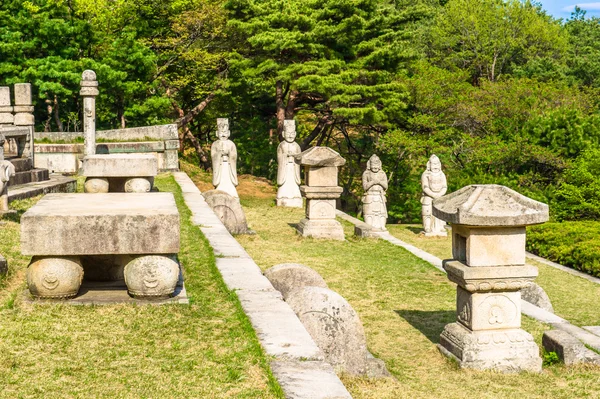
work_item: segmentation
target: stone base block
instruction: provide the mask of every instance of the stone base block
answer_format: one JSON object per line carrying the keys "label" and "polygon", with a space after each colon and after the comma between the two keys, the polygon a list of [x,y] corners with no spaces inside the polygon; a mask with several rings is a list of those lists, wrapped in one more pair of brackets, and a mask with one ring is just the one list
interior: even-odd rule
{"label": "stone base block", "polygon": [[376,229],[369,225],[365,223],[363,223],[355,225],[354,234],[355,236],[365,238],[379,238],[378,232],[379,234],[388,230],[380,229]]}
{"label": "stone base block", "polygon": [[481,370],[494,370],[509,373],[525,371],[532,372],[541,372],[542,360],[539,354],[539,349],[530,334],[520,329],[515,329],[484,331],[471,331],[456,322],[447,325],[441,335],[438,347],[443,354],[456,360],[462,368]]}
{"label": "stone base block", "polygon": [[303,219],[298,224],[296,228],[299,233],[300,234],[305,237],[321,238],[326,239],[345,240],[343,228],[339,222],[335,220],[315,220]]}
{"label": "stone base block", "polygon": [[542,340],[542,344],[546,351],[556,353],[566,366],[570,366],[584,363],[600,365],[600,355],[589,349],[580,341],[566,331],[556,330],[545,331]]}
{"label": "stone base block", "polygon": [[305,205],[303,205],[303,200],[300,196],[299,198],[277,198],[276,203],[277,207],[286,207],[301,208]]}

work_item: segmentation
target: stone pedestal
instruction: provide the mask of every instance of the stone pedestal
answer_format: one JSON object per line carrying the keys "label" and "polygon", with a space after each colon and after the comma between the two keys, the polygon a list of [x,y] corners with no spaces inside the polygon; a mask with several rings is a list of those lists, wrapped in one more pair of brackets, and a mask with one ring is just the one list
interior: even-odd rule
{"label": "stone pedestal", "polygon": [[520,329],[521,323],[521,289],[531,286],[538,273],[536,266],[525,265],[525,226],[548,221],[548,207],[505,187],[496,185],[473,185],[433,201],[433,215],[452,224],[453,260],[445,261],[444,266],[450,280],[457,284],[457,322],[447,325],[441,335],[439,347],[441,352],[457,361],[461,367],[484,370],[489,369],[505,372],[517,372],[521,371],[540,372],[542,363],[538,348],[530,334]]}
{"label": "stone pedestal", "polygon": [[336,201],[340,196],[343,190],[338,184],[338,167],[345,164],[345,160],[336,152],[326,147],[314,147],[295,156],[295,161],[305,168],[305,179],[306,185],[300,186],[300,191],[306,199],[306,218],[300,221],[297,226],[297,230],[302,236],[309,237],[341,240],[345,239],[342,226],[336,219]]}
{"label": "stone pedestal", "polygon": [[173,195],[169,193],[143,194],[139,193],[125,194],[114,193],[93,195],[79,194],[48,194],[21,216],[21,250],[24,255],[34,255],[26,276],[32,296],[40,298],[68,298],[77,294],[83,278],[91,277],[95,280],[110,280],[114,278],[124,278],[131,295],[144,298],[157,298],[169,296],[175,291],[179,269],[176,256],[179,250],[179,215]]}

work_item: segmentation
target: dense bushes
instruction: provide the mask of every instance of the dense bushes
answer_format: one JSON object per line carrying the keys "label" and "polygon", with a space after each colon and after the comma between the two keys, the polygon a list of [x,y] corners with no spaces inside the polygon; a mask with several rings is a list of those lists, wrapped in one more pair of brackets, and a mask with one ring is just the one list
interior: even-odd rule
{"label": "dense bushes", "polygon": [[527,235],[527,250],[537,255],[595,276],[600,277],[600,223],[591,221],[550,223],[528,228]]}

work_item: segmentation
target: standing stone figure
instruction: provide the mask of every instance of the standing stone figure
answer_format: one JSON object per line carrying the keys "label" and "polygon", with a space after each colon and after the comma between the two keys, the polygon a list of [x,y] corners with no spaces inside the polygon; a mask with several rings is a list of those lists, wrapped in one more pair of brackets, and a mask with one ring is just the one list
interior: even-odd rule
{"label": "standing stone figure", "polygon": [[422,175],[421,179],[422,189],[422,198],[421,196],[423,225],[425,236],[447,236],[444,222],[432,215],[432,204],[433,200],[446,194],[447,188],[447,182],[445,174],[442,172],[441,163],[438,157],[434,154],[430,158],[427,164],[427,169]]}
{"label": "standing stone figure", "polygon": [[362,181],[364,192],[362,199],[363,207],[363,214],[365,222],[369,225],[378,230],[386,230],[387,213],[386,202],[386,191],[388,187],[388,180],[386,175],[382,168],[382,164],[380,159],[377,155],[373,154],[367,163],[367,167],[362,177]]}
{"label": "standing stone figure", "polygon": [[279,187],[277,194],[277,206],[290,207],[303,207],[303,202],[299,187],[301,182],[300,171],[300,165],[295,163],[294,156],[301,153],[301,148],[295,141],[296,135],[295,124],[295,120],[285,120],[283,134],[284,140],[279,145],[277,151],[278,170],[277,177],[277,183]]}
{"label": "standing stone figure", "polygon": [[213,184],[216,190],[225,192],[235,198],[239,198],[236,188],[238,184],[237,173],[237,152],[235,144],[229,138],[230,135],[228,118],[217,118],[217,134],[218,140],[213,143],[211,147],[211,153],[213,173]]}

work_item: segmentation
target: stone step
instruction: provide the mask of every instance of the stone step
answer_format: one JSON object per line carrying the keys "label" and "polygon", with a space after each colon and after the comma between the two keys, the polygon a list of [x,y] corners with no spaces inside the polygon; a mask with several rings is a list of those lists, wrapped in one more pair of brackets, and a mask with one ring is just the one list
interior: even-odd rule
{"label": "stone step", "polygon": [[20,200],[40,195],[51,193],[62,193],[75,192],[77,187],[77,183],[76,179],[58,174],[53,174],[49,176],[49,180],[14,186],[10,186],[8,189],[8,193],[9,201]]}
{"label": "stone step", "polygon": [[15,173],[15,176],[11,177],[9,181],[9,187],[12,186],[22,185],[34,182],[41,182],[49,180],[49,171],[46,169],[31,169],[33,170],[24,171]]}
{"label": "stone step", "polygon": [[7,158],[7,160],[11,162],[14,165],[16,173],[28,171],[32,169],[32,162],[30,158]]}

